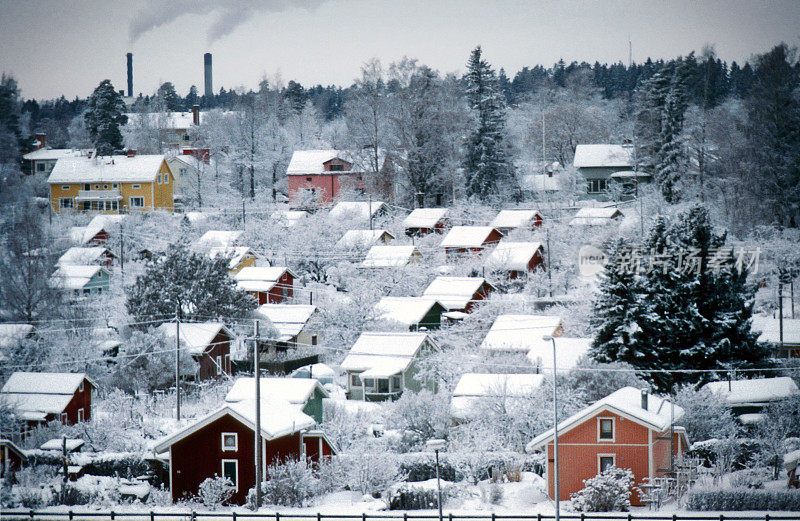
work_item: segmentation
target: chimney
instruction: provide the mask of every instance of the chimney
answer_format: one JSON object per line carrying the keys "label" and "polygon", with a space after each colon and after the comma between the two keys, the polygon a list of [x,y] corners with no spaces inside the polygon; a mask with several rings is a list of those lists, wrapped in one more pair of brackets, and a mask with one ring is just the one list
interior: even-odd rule
{"label": "chimney", "polygon": [[35,149],[33,150],[37,150],[45,148],[46,144],[46,137],[45,133],[36,133],[35,136]]}
{"label": "chimney", "polygon": [[128,158],[131,158],[135,156],[137,152],[136,149],[127,149],[126,154]]}
{"label": "chimney", "polygon": [[124,89],[119,89],[118,91],[120,96],[124,97],[125,96],[125,92]]}
{"label": "chimney", "polygon": [[642,409],[647,410],[648,410],[648,390],[646,389],[641,389],[641,405]]}
{"label": "chimney", "polygon": [[199,126],[200,122],[200,106],[198,105],[193,105],[192,108],[192,115],[193,123],[195,126]]}
{"label": "chimney", "polygon": [[127,56],[127,93],[128,97],[133,97],[133,57],[132,53],[128,52],[126,56]]}
{"label": "chimney", "polygon": [[205,88],[205,97],[210,99],[213,95],[212,70],[212,53],[204,53],[204,66]]}

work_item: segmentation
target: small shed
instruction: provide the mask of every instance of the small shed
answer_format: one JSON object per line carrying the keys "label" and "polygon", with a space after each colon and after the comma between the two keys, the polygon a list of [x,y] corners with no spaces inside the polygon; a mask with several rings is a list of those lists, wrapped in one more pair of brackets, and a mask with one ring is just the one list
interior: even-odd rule
{"label": "small shed", "polygon": [[252,295],[259,305],[281,303],[286,302],[294,296],[294,282],[296,275],[286,267],[275,266],[271,267],[261,267],[249,266],[241,269],[234,277],[239,289]]}
{"label": "small shed", "polygon": [[88,246],[104,246],[112,233],[117,233],[119,228],[125,217],[124,215],[113,215],[106,214],[102,215],[97,215],[84,227],[71,227],[69,231],[69,235],[72,242],[78,244]]}
{"label": "small shed", "polygon": [[403,221],[406,235],[411,236],[421,236],[432,233],[443,233],[449,222],[448,217],[448,208],[416,208]]}
{"label": "small shed", "polygon": [[509,314],[498,316],[481,344],[481,349],[488,352],[516,352],[527,354],[544,335],[559,336],[563,331],[560,317],[553,315],[516,315]]}
{"label": "small shed", "polygon": [[453,260],[464,254],[482,252],[488,248],[495,246],[500,241],[503,236],[501,232],[490,226],[454,226],[447,234],[439,245],[444,249],[447,259]]}
{"label": "small shed", "polygon": [[396,322],[405,326],[411,331],[416,331],[422,329],[439,329],[441,325],[441,317],[445,309],[437,300],[423,297],[382,297],[375,307],[376,316],[381,320]]}
{"label": "small shed", "polygon": [[751,329],[759,334],[758,338],[758,342],[772,346],[777,356],[789,358],[800,358],[800,319],[793,319],[784,317],[782,321],[778,317],[758,316],[753,316],[751,324]]}
{"label": "small shed", "polygon": [[[260,377],[260,395],[284,400],[299,407],[303,412],[313,418],[317,423],[321,425],[323,411],[322,400],[330,396],[317,379],[292,378],[288,377]],[[230,403],[241,402],[255,399],[255,379],[251,377],[237,378],[224,400]]]}
{"label": "small shed", "polygon": [[0,400],[10,404],[19,418],[31,425],[57,420],[67,425],[90,420],[92,415],[92,391],[97,386],[83,373],[14,372],[0,389]]}
{"label": "small shed", "polygon": [[502,233],[507,234],[511,231],[517,229],[524,229],[533,230],[542,224],[543,218],[540,212],[534,209],[509,209],[505,210],[501,210],[489,225]]}
{"label": "small shed", "polygon": [[331,222],[357,221],[362,222],[368,222],[370,218],[374,218],[386,213],[389,207],[383,201],[341,201],[334,206],[330,211],[327,218]]}
{"label": "small shed", "polygon": [[544,376],[540,374],[488,374],[468,373],[462,375],[453,392],[451,403],[451,416],[456,422],[473,419],[480,416],[494,402],[500,401],[505,410],[509,410],[519,404],[521,400],[529,401],[532,397],[533,392],[543,383]]}
{"label": "small shed", "polygon": [[370,230],[368,229],[360,230],[349,230],[337,241],[336,246],[338,249],[351,250],[363,250],[379,244],[385,245],[390,243],[395,237],[386,230],[382,229]]}
{"label": "small shed", "polygon": [[360,266],[363,268],[384,268],[405,266],[409,264],[419,262],[421,255],[419,251],[414,245],[377,245],[370,248],[364,260]]}
{"label": "small shed", "polygon": [[774,377],[772,378],[761,378],[730,380],[723,380],[707,383],[703,387],[724,400],[733,413],[737,415],[742,423],[754,423],[761,419],[761,413],[769,404],[800,395],[800,389],[791,377]]}
{"label": "small shed", "polygon": [[544,248],[542,244],[538,242],[511,242],[502,240],[486,259],[485,264],[487,268],[505,273],[508,278],[513,279],[519,278],[524,276],[540,267],[544,267]]}
{"label": "small shed", "polygon": [[423,297],[438,301],[448,312],[455,311],[460,311],[468,313],[481,301],[487,298],[495,288],[482,277],[456,277],[440,276],[433,280],[423,293]]}
{"label": "small shed", "polygon": [[176,336],[176,330],[180,329],[180,341],[197,363],[196,379],[200,381],[218,378],[231,374],[231,343],[235,336],[223,323],[210,321],[201,323],[181,322],[178,329],[175,322],[164,323],[157,328],[168,338],[174,340]]}
{"label": "small shed", "polygon": [[616,207],[586,207],[580,209],[569,223],[569,226],[607,226],[611,224],[619,222],[625,215]]}
{"label": "small shed", "polygon": [[273,327],[277,330],[279,347],[284,348],[309,347],[317,346],[320,342],[320,331],[314,328],[312,318],[317,311],[316,306],[295,304],[264,304],[255,310],[257,314],[269,320]]}

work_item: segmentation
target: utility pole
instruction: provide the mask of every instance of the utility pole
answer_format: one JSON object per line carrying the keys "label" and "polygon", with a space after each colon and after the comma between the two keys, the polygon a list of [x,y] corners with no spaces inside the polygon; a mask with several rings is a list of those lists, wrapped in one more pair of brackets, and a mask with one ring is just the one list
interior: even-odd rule
{"label": "utility pole", "polygon": [[256,509],[261,506],[262,492],[261,488],[262,478],[262,458],[260,394],[260,371],[259,364],[260,356],[259,351],[260,345],[260,321],[255,319],[254,328],[254,373],[255,395],[255,433],[256,481],[255,487]]}
{"label": "utility pole", "polygon": [[66,492],[68,483],[69,475],[68,471],[69,467],[68,455],[66,441],[66,435],[62,435],[62,468],[63,472],[62,485],[61,490],[62,502],[64,502],[66,498]]}
{"label": "utility pole", "polygon": [[121,272],[124,273],[124,232],[122,223],[120,223],[120,264]]}
{"label": "utility pole", "polygon": [[246,223],[245,202],[245,201],[243,197],[242,202],[242,223],[243,231],[246,227],[245,225]]}
{"label": "utility pole", "polygon": [[548,276],[549,290],[549,297],[553,298],[552,283],[552,270],[550,250],[550,234],[548,229],[546,234],[547,254],[547,266],[546,268]]}
{"label": "utility pole", "polygon": [[369,217],[369,228],[371,232],[373,229],[372,207],[372,197],[370,193],[369,200],[369,205],[368,209]]}
{"label": "utility pole", "polygon": [[782,274],[780,274],[778,284],[779,315],[779,342],[780,348],[782,353],[784,346],[784,335],[783,312],[783,293],[782,284],[783,286]]}
{"label": "utility pole", "polygon": [[180,397],[180,317],[180,303],[176,307],[176,335],[175,358],[175,364],[176,400],[176,419],[179,420],[181,416],[180,411],[181,402]]}
{"label": "utility pole", "polygon": [[546,166],[546,162],[545,127],[545,117],[543,111],[542,116],[542,162],[543,174],[547,174]]}

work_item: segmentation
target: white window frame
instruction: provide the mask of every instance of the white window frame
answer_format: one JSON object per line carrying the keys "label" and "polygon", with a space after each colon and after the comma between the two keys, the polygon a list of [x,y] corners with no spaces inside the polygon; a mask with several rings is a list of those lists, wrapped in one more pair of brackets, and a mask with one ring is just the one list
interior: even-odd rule
{"label": "white window frame", "polygon": [[157,184],[162,184],[162,177],[160,173],[157,176]]}
{"label": "white window frame", "polygon": [[350,376],[350,381],[351,387],[363,387],[363,381],[362,381],[359,373],[352,373]]}
{"label": "white window frame", "polygon": [[103,187],[104,190],[106,190],[110,187],[109,186],[108,184],[104,184]]}
{"label": "white window frame", "polygon": [[223,372],[222,361],[222,356],[216,356],[215,364],[216,366],[216,374],[220,376]]}
{"label": "white window frame", "polygon": [[46,164],[42,162],[37,162],[37,172],[44,172],[46,168]]}
{"label": "white window frame", "polygon": [[612,466],[616,466],[616,454],[608,453],[597,453],[597,475],[601,474],[602,470],[601,462],[603,458],[612,458]]}
{"label": "white window frame", "polygon": [[220,476],[224,478],[228,476],[225,475],[225,463],[234,463],[235,467],[236,483],[234,483],[234,487],[236,492],[240,491],[239,490],[239,486],[238,459],[221,459],[221,472]]}
{"label": "white window frame", "polygon": [[[221,432],[221,449],[223,452],[234,451],[232,452],[238,451],[238,433],[234,432]],[[225,444],[225,436],[233,436],[235,443],[233,447],[227,447]]]}
{"label": "white window frame", "polygon": [[168,173],[164,173],[163,176],[163,184],[169,184],[169,175]]}
{"label": "white window frame", "polygon": [[[59,209],[74,209],[74,202],[72,198],[59,198]],[[69,202],[68,205],[64,203]]]}
{"label": "white window frame", "polygon": [[78,422],[84,422],[85,420],[85,415],[84,410],[83,408],[79,408],[78,411]]}
{"label": "white window frame", "polygon": [[112,183],[112,187],[113,189],[117,189],[118,187],[118,183]]}
{"label": "white window frame", "polygon": [[[611,443],[615,442],[616,436],[616,422],[614,417],[601,416],[597,418],[597,436],[598,442],[604,442]],[[601,425],[603,420],[610,420],[612,425],[611,438],[602,438],[601,435],[602,434]]]}
{"label": "white window frame", "polygon": [[60,417],[62,424],[66,425],[68,421],[68,416],[66,412],[62,412],[60,415]]}
{"label": "white window frame", "polygon": [[[145,206],[145,198],[142,196],[133,196],[129,197],[129,207],[132,209],[143,209]],[[134,204],[134,200],[140,200],[142,204]]]}
{"label": "white window frame", "polygon": [[95,190],[99,190],[100,189],[100,185],[99,184],[95,184]]}
{"label": "white window frame", "polygon": [[[587,193],[592,194],[600,194],[604,193],[608,191],[608,180],[603,178],[591,178],[586,180],[588,181],[587,188]],[[600,188],[599,186],[601,183],[605,185],[605,188]],[[594,185],[596,185],[598,189],[594,190]]]}
{"label": "white window frame", "polygon": [[84,381],[81,381],[81,382],[78,389],[79,392],[84,392]]}

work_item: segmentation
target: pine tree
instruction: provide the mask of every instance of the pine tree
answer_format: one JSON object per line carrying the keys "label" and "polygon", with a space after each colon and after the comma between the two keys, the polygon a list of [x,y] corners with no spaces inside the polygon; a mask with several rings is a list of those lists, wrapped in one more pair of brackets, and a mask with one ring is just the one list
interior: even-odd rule
{"label": "pine tree", "polygon": [[482,59],[481,48],[477,47],[472,51],[468,64],[468,72],[466,76],[468,102],[477,119],[468,139],[465,165],[467,181],[467,193],[484,199],[498,192],[500,184],[511,181],[511,171],[503,140],[503,134],[505,122],[505,105],[495,72],[486,61]]}
{"label": "pine tree", "polygon": [[[732,252],[725,247],[726,234],[715,234],[707,212],[703,207],[696,207],[679,216],[673,223],[660,219],[651,231],[646,246],[648,257],[642,259],[643,265],[636,275],[627,278],[615,273],[620,267],[611,266],[596,303],[596,334],[591,353],[593,358],[600,362],[622,361],[642,370],[658,370],[705,369],[715,371],[718,378],[731,369],[765,367],[768,353],[749,329],[755,288],[746,284],[747,270],[735,265]],[[715,373],[672,372],[645,372],[642,376],[660,391],[669,391],[679,384],[704,382],[715,378]],[[619,261],[618,255],[611,260]]]}
{"label": "pine tree", "polygon": [[178,95],[174,86],[171,82],[165,82],[157,89],[156,96],[158,100],[162,105],[164,110],[172,112],[175,111],[180,111],[182,106],[180,96]]}
{"label": "pine tree", "polygon": [[184,100],[185,109],[189,110],[195,105],[199,105],[200,99],[197,87],[193,84],[190,88],[188,93]]}
{"label": "pine tree", "polygon": [[125,105],[120,94],[115,89],[109,80],[103,80],[95,90],[89,99],[88,109],[85,115],[87,126],[95,148],[97,155],[112,155],[115,151],[123,148],[123,139],[119,128],[127,122],[127,117],[124,113]]}

